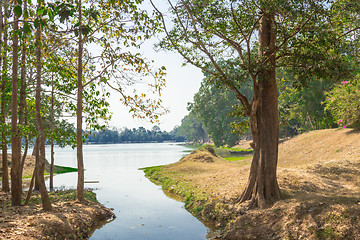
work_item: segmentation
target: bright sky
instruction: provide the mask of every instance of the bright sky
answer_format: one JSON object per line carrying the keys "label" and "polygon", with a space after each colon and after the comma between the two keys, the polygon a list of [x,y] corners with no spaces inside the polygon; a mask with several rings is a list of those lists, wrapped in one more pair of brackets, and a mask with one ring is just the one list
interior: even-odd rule
{"label": "bright sky", "polygon": [[[194,94],[198,91],[203,75],[199,69],[189,65],[182,67],[182,58],[178,54],[171,52],[159,52],[151,51],[151,49],[146,49],[144,55],[151,59],[154,59],[157,64],[165,66],[167,70],[166,85],[163,91],[161,98],[163,102],[163,106],[169,109],[169,113],[160,117],[160,124],[157,125],[163,130],[170,131],[177,125],[181,125],[181,120],[188,112],[186,108],[187,107],[187,103],[192,101]],[[118,95],[112,94],[110,101],[110,111],[113,112],[113,116],[109,125],[117,128],[121,128],[125,127],[130,128],[136,128],[142,126],[150,130],[154,125],[145,120],[132,119],[132,114],[128,113],[129,109],[123,106],[119,99]]]}
{"label": "bright sky", "polygon": [[[160,117],[159,127],[163,130],[170,131],[177,125],[181,125],[181,120],[188,112],[186,108],[187,107],[187,103],[192,101],[194,95],[198,90],[203,77],[202,72],[197,68],[190,65],[182,66],[183,60],[179,54],[174,52],[164,51],[156,52],[153,48],[153,43],[149,42],[142,47],[143,55],[150,60],[154,60],[157,67],[164,66],[167,68],[166,86],[162,93],[162,98],[163,104],[170,112],[166,115]],[[123,106],[119,100],[119,98],[116,94],[112,94],[110,101],[110,111],[114,113],[110,125],[111,127],[122,128],[136,128],[142,126],[150,130],[154,125],[144,120],[133,119],[127,108]],[[164,0],[155,0],[154,3],[159,4],[162,11],[166,11],[167,7]],[[159,41],[155,39],[154,42]]]}

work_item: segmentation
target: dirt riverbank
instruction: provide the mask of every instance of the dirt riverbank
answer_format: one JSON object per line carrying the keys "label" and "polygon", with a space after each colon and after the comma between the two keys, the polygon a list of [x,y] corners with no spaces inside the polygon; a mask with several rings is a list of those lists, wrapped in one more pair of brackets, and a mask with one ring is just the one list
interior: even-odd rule
{"label": "dirt riverbank", "polygon": [[245,205],[237,203],[236,200],[243,190],[247,181],[251,160],[248,155],[235,157],[231,156],[226,160],[206,150],[196,150],[178,162],[170,165],[147,168],[144,173],[154,182],[162,185],[163,189],[181,197],[187,209],[200,219],[214,224],[220,232],[219,239],[360,239],[360,132],[350,129],[333,129],[315,131],[300,135],[281,143],[279,147],[278,179],[282,194],[282,199],[265,209],[258,209],[244,210]]}
{"label": "dirt riverbank", "polygon": [[[34,192],[28,206],[15,207],[11,206],[10,198],[10,194],[0,191],[0,239],[14,239],[18,240],[39,239],[85,239],[89,238],[95,229],[115,217],[111,210],[98,203],[96,199],[96,195],[90,191],[85,192],[86,203],[80,203],[75,201],[76,194],[75,190],[67,190],[65,191],[57,191],[49,193],[53,208],[52,212],[46,212],[42,210],[41,199],[38,192]],[[24,176],[31,176],[34,167],[35,159],[29,155],[26,160],[24,168]],[[26,197],[24,192],[23,199]]]}

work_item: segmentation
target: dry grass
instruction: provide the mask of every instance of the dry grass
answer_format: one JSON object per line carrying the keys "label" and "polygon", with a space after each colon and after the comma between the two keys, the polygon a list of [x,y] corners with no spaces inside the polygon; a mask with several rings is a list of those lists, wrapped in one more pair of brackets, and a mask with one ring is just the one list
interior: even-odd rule
{"label": "dry grass", "polygon": [[[284,198],[265,210],[249,210],[244,214],[242,205],[237,204],[233,201],[241,194],[247,181],[250,166],[244,160],[229,162],[205,152],[196,152],[189,155],[177,163],[163,167],[159,170],[157,179],[161,179],[161,176],[172,180],[174,184],[180,183],[186,185],[187,191],[192,191],[193,203],[188,204],[188,209],[203,219],[212,221],[218,226],[226,226],[223,239],[360,239],[360,132],[350,129],[332,129],[309,132],[282,142],[279,146],[278,180]],[[207,197],[207,201],[196,202],[196,197],[200,192]],[[249,148],[249,142],[241,142],[241,148]],[[201,160],[201,153],[203,158],[209,160]]]}

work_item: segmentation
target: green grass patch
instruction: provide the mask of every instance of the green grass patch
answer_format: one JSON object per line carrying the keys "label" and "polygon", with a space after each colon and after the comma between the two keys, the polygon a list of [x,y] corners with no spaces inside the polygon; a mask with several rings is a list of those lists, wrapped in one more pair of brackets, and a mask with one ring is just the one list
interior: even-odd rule
{"label": "green grass patch", "polygon": [[252,149],[246,149],[234,147],[224,147],[222,146],[219,148],[228,150],[232,151],[243,152],[253,153],[254,150]]}
{"label": "green grass patch", "polygon": [[[76,200],[76,191],[77,190],[74,189],[70,190],[65,190],[50,192],[49,193],[48,192],[51,203],[72,201]],[[85,190],[84,193],[84,198],[89,201],[97,203],[98,202],[95,193],[89,190]],[[29,205],[41,204],[41,196],[42,195],[38,194],[32,196],[29,202]]]}
{"label": "green grass patch", "polygon": [[161,171],[165,165],[157,165],[159,166],[154,166],[142,168],[139,168],[139,170],[143,170],[144,171],[146,176],[148,175],[152,175],[155,172]]}
{"label": "green grass patch", "polygon": [[140,169],[143,170],[146,177],[156,184],[161,185],[163,190],[169,193],[174,194],[180,198],[176,200],[180,200],[184,202],[187,209],[194,213],[196,213],[200,210],[195,208],[194,202],[200,202],[198,201],[204,202],[209,198],[209,194],[199,190],[187,182],[182,181],[177,174],[166,170],[164,165],[161,166],[157,166],[144,168]]}
{"label": "green grass patch", "polygon": [[77,168],[67,167],[64,166],[54,165],[54,173],[58,174],[72,172],[77,172],[78,170]]}
{"label": "green grass patch", "polygon": [[234,156],[236,157],[230,157],[224,158],[225,160],[230,161],[237,161],[241,160],[250,159],[252,158],[252,156],[248,156],[240,157]]}
{"label": "green grass patch", "polygon": [[[23,179],[28,179],[32,178],[32,174],[27,175],[23,176]],[[45,176],[45,173],[44,174]]]}

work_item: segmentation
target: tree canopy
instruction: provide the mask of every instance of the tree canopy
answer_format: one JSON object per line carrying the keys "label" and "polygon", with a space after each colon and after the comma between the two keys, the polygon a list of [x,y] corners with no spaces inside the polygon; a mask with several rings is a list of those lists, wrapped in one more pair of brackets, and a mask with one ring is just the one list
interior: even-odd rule
{"label": "tree canopy", "polygon": [[[261,0],[255,1],[246,0],[238,1],[229,0],[225,1],[213,0],[204,2],[192,0],[181,0],[174,2],[168,1],[172,14],[172,25],[170,30],[167,26],[164,15],[153,5],[162,19],[166,34],[165,38],[159,43],[160,47],[178,52],[187,62],[201,69],[212,77],[212,84],[219,86],[225,86],[234,92],[236,97],[243,106],[244,116],[249,117],[253,141],[252,146],[255,152],[252,164],[247,188],[239,198],[241,202],[250,201],[250,206],[256,205],[262,207],[279,198],[280,194],[276,176],[278,148],[279,123],[278,108],[278,91],[276,77],[276,69],[283,67],[292,71],[295,75],[294,82],[303,84],[310,80],[316,80],[330,76],[338,81],[353,74],[353,65],[349,60],[346,41],[347,34],[360,27],[352,25],[349,30],[348,19],[345,15],[351,12],[338,13],[335,9],[345,8],[353,3],[346,1],[320,1],[316,0],[296,1]],[[241,91],[241,86],[249,79],[252,80],[253,97],[249,98]],[[352,6],[352,12],[356,8]]]}

